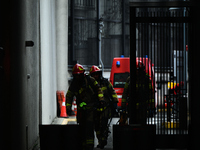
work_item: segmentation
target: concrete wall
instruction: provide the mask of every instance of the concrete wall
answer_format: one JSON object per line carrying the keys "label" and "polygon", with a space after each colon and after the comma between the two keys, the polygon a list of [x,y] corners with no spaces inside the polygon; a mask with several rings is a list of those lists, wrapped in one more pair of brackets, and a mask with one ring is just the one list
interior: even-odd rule
{"label": "concrete wall", "polygon": [[0,99],[1,112],[3,123],[2,128],[3,130],[2,135],[3,139],[0,144],[2,149],[21,149],[19,150],[31,149],[38,144],[39,130],[39,124],[49,124],[53,121],[57,114],[56,97],[56,90],[62,90],[67,91],[68,85],[67,79],[68,79],[67,57],[68,49],[68,1],[66,0],[12,0],[10,1],[1,1],[0,4],[1,9],[0,17],[1,21],[0,32],[1,36],[0,41],[0,46],[4,48],[3,54],[0,62],[1,68],[0,88],[1,86]]}
{"label": "concrete wall", "polygon": [[[39,135],[38,133],[39,127],[36,125],[39,124],[39,77],[40,79],[39,72],[39,56],[40,52],[39,29],[39,1],[37,0],[32,0],[26,1],[28,0],[23,0],[22,3],[23,10],[22,13],[22,23],[25,25],[22,25],[22,34],[25,36],[21,39],[20,43],[21,43],[20,49],[22,49],[22,54],[24,51],[24,61],[22,65],[23,67],[24,65],[24,76],[21,78],[25,78],[24,80],[24,84],[22,89],[25,96],[23,100],[22,106],[24,103],[24,111],[25,117],[21,119],[25,121],[24,122],[23,131],[25,131],[24,137],[25,137],[26,144],[26,148],[32,147],[37,139]],[[35,44],[31,47],[28,46],[24,47],[24,41],[31,41]],[[23,149],[24,147],[25,143],[24,145],[23,143]]]}
{"label": "concrete wall", "polygon": [[[2,133],[3,140],[1,146],[2,149],[20,149],[22,150],[27,149],[33,145],[37,139],[39,135],[39,126],[38,128],[39,120],[39,54],[40,50],[39,31],[39,0],[17,0],[15,1],[8,1],[1,3],[1,7],[7,12],[3,12],[2,22],[3,26],[1,29],[3,37],[2,44],[3,49],[4,47],[3,66],[4,70],[3,73],[3,77],[1,81],[3,81],[3,88],[1,98],[1,107],[2,105],[1,113],[3,122],[3,135]],[[27,40],[34,45],[26,45]]]}

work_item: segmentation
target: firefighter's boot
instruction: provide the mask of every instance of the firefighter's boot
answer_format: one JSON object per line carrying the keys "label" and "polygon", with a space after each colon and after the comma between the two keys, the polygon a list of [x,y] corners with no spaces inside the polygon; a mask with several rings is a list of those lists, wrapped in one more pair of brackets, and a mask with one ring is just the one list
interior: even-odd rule
{"label": "firefighter's boot", "polygon": [[97,148],[104,149],[104,148],[107,144],[107,139],[104,139],[98,142],[100,143],[97,145]]}

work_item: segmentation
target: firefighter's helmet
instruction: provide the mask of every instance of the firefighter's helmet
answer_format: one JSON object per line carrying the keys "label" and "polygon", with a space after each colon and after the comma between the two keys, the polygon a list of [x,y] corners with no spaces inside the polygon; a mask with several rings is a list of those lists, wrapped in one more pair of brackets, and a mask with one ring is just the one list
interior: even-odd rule
{"label": "firefighter's helmet", "polygon": [[142,61],[136,61],[136,69],[144,69],[144,65]]}
{"label": "firefighter's helmet", "polygon": [[72,70],[72,74],[81,74],[85,72],[85,70],[82,65],[81,65],[77,63],[73,68]]}
{"label": "firefighter's helmet", "polygon": [[90,75],[95,72],[99,72],[101,75],[102,70],[101,72],[101,68],[100,70],[97,66],[93,65],[90,69],[90,73],[89,71]]}

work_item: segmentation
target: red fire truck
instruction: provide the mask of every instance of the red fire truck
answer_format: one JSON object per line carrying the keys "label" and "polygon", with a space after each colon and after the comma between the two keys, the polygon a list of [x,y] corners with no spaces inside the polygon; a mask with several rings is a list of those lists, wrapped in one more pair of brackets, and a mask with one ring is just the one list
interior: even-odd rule
{"label": "red fire truck", "polygon": [[[119,100],[118,107],[120,110],[121,106],[122,95],[123,93],[124,87],[126,80],[130,74],[130,59],[129,57],[125,57],[121,56],[123,57],[117,57],[113,59],[113,61],[110,76],[110,81],[112,84],[117,94]],[[148,74],[150,79],[151,79],[153,88],[154,88],[154,94],[156,91],[156,84],[154,74],[154,67],[153,69],[154,64],[152,64],[150,59],[147,57],[136,57],[136,61],[142,61],[145,66],[146,73]],[[155,93],[155,108],[157,105],[157,97]]]}

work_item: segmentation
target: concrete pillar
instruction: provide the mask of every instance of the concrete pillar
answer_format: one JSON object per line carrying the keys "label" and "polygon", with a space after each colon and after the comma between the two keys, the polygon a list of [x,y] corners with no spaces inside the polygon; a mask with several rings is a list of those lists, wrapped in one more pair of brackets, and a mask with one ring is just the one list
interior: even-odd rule
{"label": "concrete pillar", "polygon": [[40,43],[41,47],[40,54],[41,63],[40,67],[41,69],[41,105],[40,112],[41,118],[40,123],[44,124],[48,124],[52,122],[52,121],[56,116],[56,108],[57,110],[56,103],[56,89],[57,91],[56,84],[57,86],[56,74],[57,70],[56,69],[56,53],[57,55],[56,48],[56,26],[55,21],[56,23],[55,16],[55,0],[40,0],[40,38],[41,42]]}
{"label": "concrete pillar", "polygon": [[68,88],[68,0],[57,0],[59,1],[55,1],[56,5],[55,7],[56,13],[56,57],[57,63],[56,61],[57,67],[57,90],[62,90],[66,92]]}

